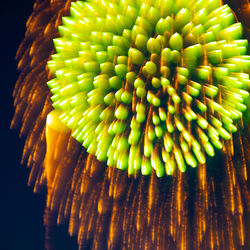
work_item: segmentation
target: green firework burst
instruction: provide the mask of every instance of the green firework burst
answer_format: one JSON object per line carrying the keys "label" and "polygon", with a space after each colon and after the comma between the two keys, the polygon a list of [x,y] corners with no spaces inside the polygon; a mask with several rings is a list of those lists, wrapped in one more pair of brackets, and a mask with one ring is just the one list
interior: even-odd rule
{"label": "green firework burst", "polygon": [[128,169],[129,175],[140,169],[143,175],[151,174],[152,167],[159,178],[165,174],[171,175],[177,166],[184,173],[187,164],[193,167],[206,162],[206,154],[212,157],[215,153],[215,148],[222,149],[224,140],[229,140],[237,128],[233,120],[240,119],[246,108],[245,102],[248,96],[250,57],[246,55],[249,41],[242,39],[242,24],[237,22],[229,6],[220,4],[219,0],[201,0],[197,1],[171,0],[128,0],[101,1],[95,0],[85,2],[79,1],[71,3],[71,17],[63,17],[63,25],[59,27],[60,38],[53,39],[57,52],[47,64],[56,77],[47,83],[53,94],[52,99],[54,108],[61,112],[60,120],[73,130],[73,136],[87,149],[88,153],[96,155],[97,159],[123,170]]}

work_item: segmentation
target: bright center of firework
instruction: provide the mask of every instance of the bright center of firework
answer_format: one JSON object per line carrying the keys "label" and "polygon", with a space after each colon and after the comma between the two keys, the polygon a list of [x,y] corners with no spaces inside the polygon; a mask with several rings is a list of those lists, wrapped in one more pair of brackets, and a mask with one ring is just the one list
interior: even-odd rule
{"label": "bright center of firework", "polygon": [[247,50],[247,40],[241,40],[242,28],[241,23],[235,23],[234,15],[228,5],[220,6],[219,0],[193,1],[174,0],[140,1],[93,1],[83,2],[79,1],[71,3],[71,17],[63,17],[63,25],[59,27],[60,38],[54,40],[57,53],[48,64],[56,77],[47,83],[53,94],[52,100],[54,108],[62,111],[60,120],[73,130],[73,136],[92,154],[96,155],[97,159],[120,169],[128,169],[129,175],[141,169],[142,174],[147,175],[154,168],[158,177],[173,174],[176,164],[181,172],[186,171],[186,164],[192,167],[205,163],[207,155],[214,156],[214,148],[222,149],[222,141],[231,139],[231,133],[236,131],[234,120],[239,119],[246,108],[244,102],[248,95],[249,75],[250,57],[245,55]]}

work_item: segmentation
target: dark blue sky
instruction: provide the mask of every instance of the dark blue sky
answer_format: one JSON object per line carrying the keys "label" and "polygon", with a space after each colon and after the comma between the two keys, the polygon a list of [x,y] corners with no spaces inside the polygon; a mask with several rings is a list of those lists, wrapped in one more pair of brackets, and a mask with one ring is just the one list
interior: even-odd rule
{"label": "dark blue sky", "polygon": [[22,151],[24,143],[24,139],[19,139],[18,134],[18,130],[10,130],[9,127],[14,111],[13,104],[12,93],[18,74],[16,67],[15,54],[18,47],[24,37],[25,29],[25,24],[32,11],[34,0],[26,0],[22,1],[18,0],[2,0],[0,7],[1,11],[0,18],[1,27],[0,42],[1,47],[0,58],[0,71],[1,75],[0,82],[1,107],[0,120],[2,134],[1,139],[1,161],[0,166],[1,170],[0,177],[0,213],[1,217],[0,238],[0,250],[14,250],[18,249],[33,250],[37,250],[44,249],[44,238],[43,215],[45,200],[45,193],[33,195],[32,188],[27,186],[29,170],[20,164]]}
{"label": "dark blue sky", "polygon": [[32,11],[34,1],[28,0],[23,1],[15,0],[10,1],[6,0],[1,2],[1,15],[0,13],[1,29],[0,41],[1,47],[1,58],[0,62],[1,82],[1,129],[2,133],[1,140],[1,153],[0,196],[1,223],[0,232],[0,250],[28,249],[27,250],[43,249],[44,234],[43,221],[44,198],[42,194],[34,195],[32,189],[27,187],[27,183],[29,170],[20,164],[21,156],[24,140],[18,138],[18,131],[9,129],[10,123],[14,112],[12,94],[13,88],[18,75],[16,68],[15,54],[18,46],[24,37],[26,20]]}
{"label": "dark blue sky", "polygon": [[[1,170],[0,177],[0,215],[1,220],[0,235],[0,250],[40,250],[44,249],[45,231],[43,224],[43,217],[46,198],[46,190],[39,194],[34,194],[32,187],[28,187],[27,184],[30,170],[24,165],[20,164],[25,138],[19,139],[19,130],[10,130],[10,124],[14,113],[12,93],[14,86],[19,74],[17,70],[17,63],[15,60],[15,55],[19,45],[24,38],[26,22],[32,11],[35,0],[24,0],[26,1],[14,0],[10,1],[6,0],[1,3],[0,8],[1,12],[0,16],[1,28],[0,40],[1,50],[0,56],[1,88],[0,93],[1,107],[1,116],[0,121],[2,134],[0,146],[1,146],[1,161],[0,166]],[[69,239],[67,232],[67,227],[60,227],[56,240],[60,250],[67,249],[76,249],[76,239]]]}

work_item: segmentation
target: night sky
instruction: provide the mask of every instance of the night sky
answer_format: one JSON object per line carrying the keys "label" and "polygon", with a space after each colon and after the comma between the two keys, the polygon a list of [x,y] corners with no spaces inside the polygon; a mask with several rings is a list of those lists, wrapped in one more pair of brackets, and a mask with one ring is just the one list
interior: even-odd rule
{"label": "night sky", "polygon": [[[32,11],[35,0],[24,0],[26,1],[14,0],[10,1],[6,0],[1,3],[1,12],[0,16],[1,28],[0,42],[1,48],[1,58],[0,63],[1,71],[1,105],[2,109],[1,114],[1,129],[2,133],[1,148],[1,154],[0,195],[0,250],[40,250],[44,249],[45,235],[45,229],[43,225],[43,217],[46,199],[46,188],[38,194],[33,194],[33,187],[28,187],[27,184],[30,170],[25,165],[20,165],[25,138],[19,138],[19,129],[11,130],[10,125],[14,113],[12,93],[19,74],[17,67],[17,63],[15,59],[15,55],[19,45],[23,39],[26,31],[25,26],[28,19]],[[57,227],[55,241],[56,249],[76,249],[76,239],[68,237],[67,226]]]}
{"label": "night sky", "polygon": [[24,37],[25,31],[25,24],[32,11],[34,0],[6,0],[2,0],[1,3],[0,25],[1,29],[0,39],[1,51],[0,57],[1,87],[0,95],[1,105],[1,129],[2,133],[1,144],[1,156],[2,160],[0,166],[1,170],[0,179],[0,250],[14,250],[18,249],[33,250],[37,250],[44,249],[44,236],[43,215],[46,197],[46,190],[39,194],[34,194],[32,187],[27,186],[29,171],[26,166],[20,163],[25,138],[19,139],[19,130],[10,130],[10,124],[14,113],[12,93],[14,86],[18,76],[17,63],[15,60],[15,54],[19,45]]}
{"label": "night sky", "polygon": [[27,186],[29,170],[25,166],[20,164],[22,151],[24,143],[24,138],[20,139],[18,135],[19,131],[9,129],[11,120],[14,112],[13,104],[12,93],[18,74],[16,68],[17,64],[15,60],[15,54],[19,45],[24,37],[25,29],[25,24],[32,11],[34,0],[26,0],[24,1],[16,0],[8,1],[1,1],[1,12],[0,16],[1,24],[1,33],[0,37],[1,51],[1,58],[0,62],[1,66],[1,114],[1,129],[2,133],[1,148],[1,170],[0,193],[1,197],[0,204],[1,215],[0,240],[0,250],[9,250],[20,249],[35,250],[44,249],[44,238],[43,213],[45,202],[45,192],[42,194],[33,194],[32,188]]}

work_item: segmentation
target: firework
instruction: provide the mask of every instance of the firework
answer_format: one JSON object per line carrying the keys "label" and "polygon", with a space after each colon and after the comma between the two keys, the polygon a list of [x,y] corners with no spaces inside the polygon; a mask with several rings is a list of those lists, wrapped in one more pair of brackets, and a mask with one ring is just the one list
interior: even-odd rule
{"label": "firework", "polygon": [[[59,224],[69,218],[69,234],[77,234],[79,247],[83,248],[91,245],[94,249],[106,247],[110,249],[119,247],[128,249],[151,248],[167,249],[234,248],[246,247],[247,212],[249,208],[249,197],[247,185],[248,142],[249,134],[248,126],[242,114],[246,109],[249,84],[249,59],[247,55],[248,41],[242,38],[243,28],[230,8],[217,0],[203,1],[126,1],[52,2],[37,3],[28,24],[28,33],[18,52],[21,58],[19,67],[22,71],[14,93],[16,109],[13,126],[23,117],[21,135],[28,133],[23,158],[32,167],[29,183],[35,182],[35,192],[46,182],[48,188],[47,213],[56,216]],[[248,5],[238,12],[244,20]],[[51,88],[52,97],[45,83]],[[52,37],[56,49],[53,51]],[[241,137],[240,132],[247,136]]]}
{"label": "firework", "polygon": [[211,157],[215,155],[214,148],[222,149],[224,140],[230,140],[232,132],[238,130],[232,121],[241,118],[246,108],[244,101],[248,96],[249,74],[250,60],[246,54],[248,41],[242,39],[242,23],[236,23],[231,9],[226,5],[221,6],[219,1],[200,2],[195,1],[175,3],[171,1],[119,2],[112,3],[103,1],[99,3],[94,1],[85,3],[79,2],[71,3],[71,17],[63,18],[63,25],[59,27],[60,38],[53,39],[57,52],[47,64],[56,77],[47,83],[52,92],[53,107],[60,112],[59,117],[69,128],[73,129],[73,137],[85,147],[88,153],[95,155],[99,161],[106,161],[108,166],[115,166],[119,169],[128,169],[129,175],[140,169],[143,175],[150,174],[152,167],[156,172],[157,176],[172,175],[176,165],[182,173],[186,170],[186,164],[195,167],[206,162],[204,152]]}

